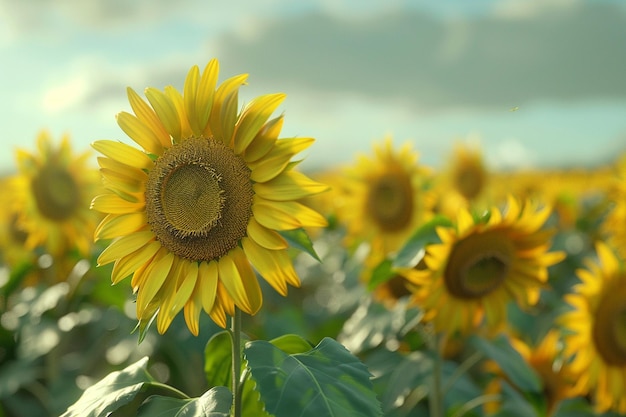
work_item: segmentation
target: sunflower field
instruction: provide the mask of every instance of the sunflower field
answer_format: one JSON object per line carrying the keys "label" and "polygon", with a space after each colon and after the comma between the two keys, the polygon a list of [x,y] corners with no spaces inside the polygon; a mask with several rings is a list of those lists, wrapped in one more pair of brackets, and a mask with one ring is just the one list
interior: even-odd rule
{"label": "sunflower field", "polygon": [[238,90],[247,83],[247,73],[224,78],[215,59],[204,67],[192,66],[181,89],[147,87],[142,96],[129,87],[126,92],[132,112],[117,113],[120,137],[94,141],[91,149],[74,149],[70,133],[57,139],[44,129],[34,141],[36,151],[16,150],[14,172],[3,177],[0,210],[0,417],[43,416],[82,417],[354,416],[519,417],[626,415],[626,154],[605,165],[586,169],[495,171],[485,165],[479,146],[459,142],[439,169],[423,165],[408,139],[401,145],[388,136],[375,141],[369,154],[356,155],[352,162],[318,171],[309,170],[303,152],[316,141],[309,137],[282,137],[283,115],[276,112],[286,95],[272,92],[241,103]]}

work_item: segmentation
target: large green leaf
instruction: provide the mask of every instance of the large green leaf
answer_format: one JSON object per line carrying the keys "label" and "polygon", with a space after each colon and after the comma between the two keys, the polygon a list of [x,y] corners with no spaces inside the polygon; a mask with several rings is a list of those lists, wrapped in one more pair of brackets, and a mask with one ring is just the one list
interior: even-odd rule
{"label": "large green leaf", "polygon": [[232,338],[229,331],[224,330],[212,336],[207,343],[205,350],[205,374],[209,387],[222,386],[230,387],[232,376]]}
{"label": "large green leaf", "polygon": [[[222,331],[211,337],[206,346],[205,351],[205,373],[208,385],[211,387],[216,387],[221,386],[232,387],[232,338],[229,331]],[[252,415],[258,417],[265,416],[264,405],[259,399],[259,393],[254,390],[255,382],[248,378],[243,382],[242,395],[242,401],[243,415]],[[244,343],[249,340],[247,336],[242,334],[241,338]],[[245,363],[242,363],[242,370],[245,369]]]}
{"label": "large green leaf", "polygon": [[472,336],[469,341],[475,348],[483,353],[489,358],[495,361],[502,370],[515,386],[525,392],[542,392],[541,380],[536,373],[517,351],[511,346],[507,338],[501,335],[491,341],[478,336]]}
{"label": "large green leaf", "polygon": [[382,416],[382,410],[373,390],[369,372],[365,366],[343,346],[331,338],[324,338],[317,346],[308,352],[289,355],[267,341],[255,341],[247,343],[244,351],[252,376],[257,382],[257,389],[266,405],[267,411],[277,417],[370,416]]}
{"label": "large green leaf", "polygon": [[232,403],[232,394],[228,388],[220,386],[211,389],[198,398],[188,399],[179,399],[163,396],[154,395],[148,398],[138,410],[137,417],[229,417]]}
{"label": "large green leaf", "polygon": [[[148,358],[144,358],[120,371],[113,372],[94,385],[86,389],[78,401],[68,408],[61,417],[92,417],[119,416],[130,416],[135,415],[137,410],[143,401],[152,394],[176,393],[176,390],[155,382],[146,369]],[[185,394],[179,393],[181,397]]]}

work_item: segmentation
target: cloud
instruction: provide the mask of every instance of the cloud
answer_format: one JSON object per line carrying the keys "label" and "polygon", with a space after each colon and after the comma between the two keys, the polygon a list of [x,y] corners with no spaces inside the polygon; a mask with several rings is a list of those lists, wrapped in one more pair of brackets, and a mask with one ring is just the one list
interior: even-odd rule
{"label": "cloud", "polygon": [[423,110],[447,107],[513,107],[535,100],[557,100],[572,101],[609,98],[626,99],[626,85],[623,81],[626,65],[622,39],[626,36],[626,12],[615,4],[585,4],[569,7],[566,13],[561,13],[566,7],[547,8],[545,13],[527,13],[511,20],[511,12],[503,18],[500,14],[476,16],[470,19],[445,19],[416,11],[382,14],[370,19],[348,20],[322,14],[310,14],[267,22],[258,29],[254,37],[240,37],[235,33],[223,35],[218,43],[224,66],[229,71],[244,68],[253,73],[257,82],[274,85],[290,85],[305,89],[355,93],[382,100],[402,99]]}

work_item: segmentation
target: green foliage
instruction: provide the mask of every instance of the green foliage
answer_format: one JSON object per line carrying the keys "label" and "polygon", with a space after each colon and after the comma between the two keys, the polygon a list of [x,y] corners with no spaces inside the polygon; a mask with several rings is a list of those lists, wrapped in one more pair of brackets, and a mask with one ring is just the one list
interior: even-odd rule
{"label": "green foliage", "polygon": [[476,349],[484,353],[486,357],[494,360],[510,380],[520,389],[524,391],[537,392],[541,392],[542,388],[541,380],[537,374],[513,347],[511,346],[506,337],[501,335],[491,341],[477,336],[472,336],[469,341]]}
{"label": "green foliage", "polygon": [[320,262],[322,261],[314,249],[312,241],[304,229],[300,228],[299,229],[280,231],[280,233],[290,246],[294,248],[307,253],[315,259]]}
{"label": "green foliage", "polygon": [[442,215],[436,215],[434,218],[417,229],[400,250],[393,261],[393,266],[397,268],[410,268],[415,267],[423,255],[425,246],[432,243],[438,242],[439,238],[435,230],[439,227],[449,227],[453,225],[450,219]]}
{"label": "green foliage", "polygon": [[299,416],[382,416],[379,403],[373,391],[369,372],[365,366],[339,343],[330,338],[324,338],[316,347],[306,353],[288,354],[267,341],[255,341],[247,343],[244,351],[253,377],[258,384],[257,388],[269,412],[277,417],[292,416],[295,410],[299,410]]}
{"label": "green foliage", "polygon": [[137,413],[137,417],[229,417],[232,403],[232,393],[225,387],[214,387],[203,394],[201,397],[192,399],[179,399],[163,396],[154,395],[148,398],[139,408]]}

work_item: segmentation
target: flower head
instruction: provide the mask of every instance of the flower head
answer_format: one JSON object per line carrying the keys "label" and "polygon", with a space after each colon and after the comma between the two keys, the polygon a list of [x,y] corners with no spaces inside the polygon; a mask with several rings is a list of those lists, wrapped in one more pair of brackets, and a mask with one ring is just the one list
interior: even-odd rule
{"label": "flower head", "polygon": [[506,212],[502,214],[498,208],[492,208],[488,221],[475,220],[465,209],[459,212],[456,227],[441,227],[436,230],[442,243],[427,245],[425,259],[427,268],[423,270],[412,269],[405,272],[406,276],[415,285],[414,300],[425,309],[426,317],[433,320],[437,330],[446,331],[451,335],[458,331],[465,334],[485,321],[489,330],[496,330],[505,323],[507,303],[512,299],[523,307],[534,305],[539,300],[540,289],[548,279],[547,267],[560,261],[565,256],[560,252],[548,252],[552,230],[540,230],[551,212],[549,207],[537,208],[530,202],[526,202],[523,207],[511,197]]}
{"label": "flower head", "polygon": [[566,296],[566,300],[574,309],[561,316],[560,321],[570,332],[565,334],[566,354],[572,359],[571,368],[578,375],[577,388],[582,395],[592,394],[599,411],[613,410],[626,414],[626,271],[623,265],[607,245],[601,242],[596,245],[598,262],[588,261],[585,269],[578,269],[577,274],[582,282],[575,286],[574,293]]}
{"label": "flower head", "polygon": [[88,167],[87,162],[90,153],[86,152],[76,156],[72,154],[69,136],[64,134],[58,147],[53,146],[49,133],[42,130],[37,139],[38,153],[30,153],[24,150],[17,150],[18,173],[11,181],[15,199],[15,209],[18,214],[16,226],[25,235],[24,245],[28,250],[41,247],[54,256],[58,256],[76,247],[82,255],[87,255],[92,245],[92,236],[99,218],[99,214],[89,210],[89,203],[99,189],[99,180],[97,171]]}
{"label": "flower head", "polygon": [[356,241],[367,240],[383,254],[399,249],[402,244],[431,213],[432,199],[426,189],[429,170],[417,164],[418,155],[407,144],[398,150],[394,150],[391,138],[387,138],[383,144],[374,144],[374,157],[360,156],[355,165],[346,169],[345,195],[340,210],[339,219],[347,224],[349,238]]}
{"label": "flower head", "polygon": [[123,112],[116,118],[122,130],[143,149],[108,140],[97,141],[92,146],[106,156],[98,159],[108,192],[94,198],[92,208],[108,214],[96,230],[96,239],[114,239],[98,258],[99,265],[113,262],[112,281],[116,283],[132,274],[131,286],[137,294],[137,315],[141,323],[150,321],[156,314],[158,332],[164,333],[175,316],[182,310],[188,327],[193,334],[199,334],[199,311],[204,310],[217,324],[226,327],[226,314],[233,315],[235,306],[249,314],[255,314],[262,305],[262,293],[253,268],[282,295],[287,295],[287,284],[298,286],[299,280],[287,252],[288,244],[278,232],[305,227],[324,227],[326,223],[324,217],[295,200],[323,191],[327,187],[311,180],[294,169],[292,157],[312,144],[313,138],[278,139],[284,117],[269,118],[285,98],[284,94],[270,94],[255,98],[239,112],[237,91],[247,78],[246,74],[233,77],[217,86],[218,62],[212,59],[201,74],[197,66],[192,67],[187,76],[182,94],[171,86],[162,91],[154,88],[145,89],[148,104],[129,88],[128,97],[134,114]]}

